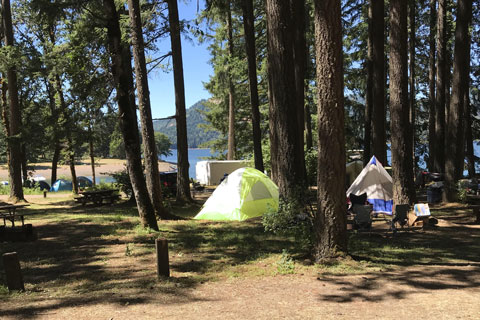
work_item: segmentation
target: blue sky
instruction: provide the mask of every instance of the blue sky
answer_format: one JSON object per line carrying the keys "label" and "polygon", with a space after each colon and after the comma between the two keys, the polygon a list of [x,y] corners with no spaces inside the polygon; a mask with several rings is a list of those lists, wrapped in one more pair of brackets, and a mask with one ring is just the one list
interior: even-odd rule
{"label": "blue sky", "polygon": [[[200,100],[209,98],[210,94],[204,89],[203,82],[208,81],[209,77],[214,71],[208,62],[210,58],[207,48],[209,44],[198,44],[197,40],[189,41],[182,37],[182,47],[185,87],[185,95],[187,108]],[[160,70],[151,72],[149,79],[149,84],[152,113],[153,118],[161,118],[171,116],[175,114],[175,98],[173,78],[173,71],[167,73]],[[196,17],[197,9],[197,0],[192,0],[187,3],[179,0],[179,18],[182,20],[191,20]],[[160,50],[160,54],[164,54],[170,50],[170,38],[168,37],[159,42]],[[204,0],[200,1],[200,11],[204,6]]]}

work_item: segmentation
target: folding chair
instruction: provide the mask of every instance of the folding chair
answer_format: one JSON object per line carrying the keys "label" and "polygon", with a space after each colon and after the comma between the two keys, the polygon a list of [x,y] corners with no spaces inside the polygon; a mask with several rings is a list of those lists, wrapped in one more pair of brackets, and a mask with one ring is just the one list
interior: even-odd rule
{"label": "folding chair", "polygon": [[371,216],[372,208],[370,205],[360,205],[357,204],[353,205],[352,210],[355,215],[354,216],[354,228],[355,228],[359,230],[370,230],[372,225],[372,220]]}
{"label": "folding chair", "polygon": [[391,230],[395,233],[397,230],[396,224],[400,225],[402,229],[408,222],[408,213],[410,209],[410,205],[408,204],[398,204],[394,206],[394,208],[393,215],[391,225]]}

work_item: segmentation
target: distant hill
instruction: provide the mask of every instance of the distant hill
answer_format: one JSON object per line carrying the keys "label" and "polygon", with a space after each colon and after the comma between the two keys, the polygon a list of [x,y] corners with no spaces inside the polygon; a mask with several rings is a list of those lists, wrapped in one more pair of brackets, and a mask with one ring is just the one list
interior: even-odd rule
{"label": "distant hill", "polygon": [[[219,132],[215,131],[204,132],[204,128],[199,128],[198,125],[207,123],[202,112],[207,110],[207,108],[203,103],[206,101],[202,100],[189,107],[186,111],[188,144],[189,148],[198,148],[202,144],[211,140],[215,139],[219,136]],[[172,148],[176,149],[177,144],[176,127],[176,123],[175,119],[170,119],[166,120],[153,120],[154,130],[163,133],[168,136],[172,144]]]}

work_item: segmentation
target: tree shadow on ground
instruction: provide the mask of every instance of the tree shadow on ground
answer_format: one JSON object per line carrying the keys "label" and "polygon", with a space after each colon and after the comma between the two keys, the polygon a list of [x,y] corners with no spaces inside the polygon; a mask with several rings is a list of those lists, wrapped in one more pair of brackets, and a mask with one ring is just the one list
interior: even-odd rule
{"label": "tree shadow on ground", "polygon": [[320,300],[331,301],[346,303],[354,301],[380,301],[390,299],[403,299],[413,293],[453,289],[480,289],[480,229],[475,229],[460,227],[439,227],[421,231],[402,232],[391,238],[373,237],[363,234],[355,234],[351,236],[349,244],[351,256],[356,260],[379,266],[378,271],[366,273],[345,281],[342,275],[333,273],[320,276],[318,280],[332,284],[336,287],[338,292],[330,294],[324,294],[320,296]]}
{"label": "tree shadow on ground", "polygon": [[[29,242],[2,243],[0,254],[14,251],[18,253],[27,290],[25,302],[20,296],[4,296],[0,306],[0,318],[8,316],[26,319],[67,307],[101,304],[117,304],[154,303],[161,294],[163,303],[177,303],[197,301],[190,290],[209,278],[205,276],[213,266],[220,271],[233,265],[246,263],[264,254],[281,252],[285,248],[293,248],[292,241],[279,239],[266,235],[259,221],[240,223],[202,223],[192,220],[159,222],[161,232],[136,234],[132,231],[139,225],[137,209],[123,204],[118,205],[90,206],[73,205],[73,201],[66,201],[53,207],[45,206],[40,209],[29,209],[36,213],[30,220],[38,234],[38,241]],[[160,236],[167,238],[170,244],[171,270],[173,277],[157,281],[154,239]],[[0,276],[0,284],[6,284],[3,272]],[[128,253],[130,244],[134,245],[132,252]],[[131,230],[126,237],[125,230]],[[4,263],[0,261],[0,271]]]}

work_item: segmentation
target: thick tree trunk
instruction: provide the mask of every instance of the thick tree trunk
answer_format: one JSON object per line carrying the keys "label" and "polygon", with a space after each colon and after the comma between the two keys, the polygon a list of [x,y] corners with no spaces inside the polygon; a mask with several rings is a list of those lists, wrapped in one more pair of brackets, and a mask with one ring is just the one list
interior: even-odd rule
{"label": "thick tree trunk", "polygon": [[435,172],[443,173],[445,170],[445,97],[446,55],[446,37],[445,33],[446,21],[446,0],[439,0],[438,3],[437,28],[437,62],[436,89],[435,128],[435,147],[434,168]]}
{"label": "thick tree trunk", "polygon": [[315,30],[318,92],[318,145],[319,151],[317,172],[318,196],[318,208],[314,222],[315,241],[313,252],[314,256],[317,261],[334,257],[347,252],[347,239],[345,205],[345,169],[344,124],[343,79],[342,37],[340,0],[315,0]]}
{"label": "thick tree trunk", "polygon": [[416,105],[415,74],[415,49],[416,43],[415,39],[416,35],[416,29],[415,22],[416,8],[415,0],[409,0],[409,23],[410,27],[409,46],[409,90],[409,108],[410,114],[409,121],[411,130],[412,166],[412,172],[414,178],[415,174],[415,170],[417,165],[415,155],[415,135],[416,113]]}
{"label": "thick tree trunk", "polygon": [[[236,160],[236,151],[235,128],[235,87],[234,87],[231,69],[231,67],[229,64],[227,73],[228,75],[228,95],[229,99],[228,110],[229,110],[228,115],[228,143],[227,160]],[[232,19],[230,5],[230,1],[227,1],[227,23],[228,35],[227,42],[229,53],[230,60],[232,59],[234,54],[233,41],[233,32]]]}
{"label": "thick tree trunk", "polygon": [[118,111],[121,130],[125,145],[125,149],[127,160],[127,166],[135,197],[139,213],[143,226],[158,230],[158,226],[155,217],[155,212],[149,196],[148,190],[144,179],[141,159],[140,154],[140,145],[137,122],[130,53],[128,46],[122,43],[122,39],[119,22],[114,0],[103,0],[104,12],[107,24],[107,33],[111,58],[111,69],[113,76],[117,94]]}
{"label": "thick tree trunk", "polygon": [[469,44],[468,30],[471,17],[472,4],[472,0],[459,0],[457,3],[457,14],[455,36],[455,46],[454,53],[453,74],[452,93],[448,119],[447,139],[446,142],[450,152],[446,152],[445,174],[445,183],[446,181],[445,196],[447,201],[455,201],[457,196],[455,187],[455,183],[459,178],[464,169],[463,160],[465,144],[463,123],[464,125],[464,103],[465,93],[468,87],[469,81],[468,71],[469,69]]}
{"label": "thick tree trunk", "polygon": [[367,76],[366,84],[365,101],[365,111],[364,134],[364,149],[363,160],[365,166],[370,159],[372,155],[371,145],[372,143],[372,123],[373,101],[373,85],[374,81],[373,76],[373,29],[373,10],[372,1],[368,1],[368,27],[367,50],[366,66]]}
{"label": "thick tree trunk", "polygon": [[300,161],[298,151],[298,129],[295,87],[295,75],[293,45],[294,45],[293,35],[291,31],[293,27],[292,13],[288,1],[278,0],[266,0],[267,28],[268,38],[267,42],[270,106],[271,128],[271,150],[272,166],[276,171],[276,176],[280,197],[288,203],[302,202],[300,193],[303,187],[302,173],[298,170]]}
{"label": "thick tree trunk", "polygon": [[373,28],[371,28],[371,32],[373,57],[373,92],[372,139],[373,153],[382,164],[387,164],[386,139],[385,94],[385,72],[384,65],[385,61],[384,36],[384,0],[370,0],[372,7],[372,20]]}
{"label": "thick tree trunk", "polygon": [[134,60],[140,118],[141,122],[141,130],[143,141],[144,160],[146,176],[146,183],[150,199],[156,214],[159,218],[164,219],[168,218],[169,214],[163,205],[160,178],[158,166],[158,153],[156,147],[154,131],[152,119],[147,72],[144,49],[141,15],[138,0],[128,0],[128,4],[131,27],[132,44]]}
{"label": "thick tree trunk", "polygon": [[23,143],[21,147],[21,162],[22,176],[23,184],[25,184],[26,183],[28,179],[27,160],[26,151],[26,147],[24,143]]}
{"label": "thick tree trunk", "polygon": [[[10,193],[9,200],[13,202],[25,201],[23,191],[21,167],[21,113],[18,96],[18,91],[16,70],[16,66],[10,66],[7,71],[7,72],[9,107],[9,130],[7,140],[9,159],[9,171]],[[2,0],[3,25],[5,36],[5,46],[14,46],[14,42],[12,22],[10,0]]]}
{"label": "thick tree trunk", "polygon": [[180,32],[177,0],[168,0],[169,19],[170,27],[170,35],[172,51],[175,92],[176,112],[177,134],[177,193],[176,197],[177,201],[192,201],[190,191],[189,172],[188,149],[187,133],[186,110],[183,66],[181,41]]}
{"label": "thick tree trunk", "polygon": [[254,21],[253,4],[253,0],[242,0],[242,8],[244,24],[245,40],[246,52],[248,64],[248,71],[252,117],[253,140],[254,156],[255,168],[263,173],[264,169],[261,141],[262,140],[260,127],[261,119],[259,109],[259,102],[257,80],[255,38]]}
{"label": "thick tree trunk", "polygon": [[436,10],[436,0],[430,0],[430,19],[429,42],[429,114],[428,127],[429,131],[428,136],[429,154],[429,158],[427,164],[429,172],[434,172],[434,166],[435,144],[435,122],[436,124],[435,115],[435,76],[436,72],[435,63],[435,54],[436,50],[435,39]]}
{"label": "thick tree trunk", "polygon": [[305,19],[305,0],[290,0],[291,10],[293,11],[294,27],[294,48],[293,52],[294,56],[295,76],[295,93],[297,109],[297,125],[299,131],[297,135],[298,140],[297,151],[299,155],[298,171],[300,172],[302,181],[306,181],[305,153],[304,150],[304,128],[305,88],[306,56]]}
{"label": "thick tree trunk", "polygon": [[390,67],[389,71],[390,79],[390,104],[391,126],[391,143],[393,178],[393,202],[396,204],[412,204],[415,200],[415,193],[413,181],[413,173],[411,157],[412,152],[411,143],[411,138],[412,130],[409,121],[408,82],[408,59],[407,50],[408,46],[407,23],[407,2],[403,0],[391,0],[390,5],[390,59],[389,63]]}

